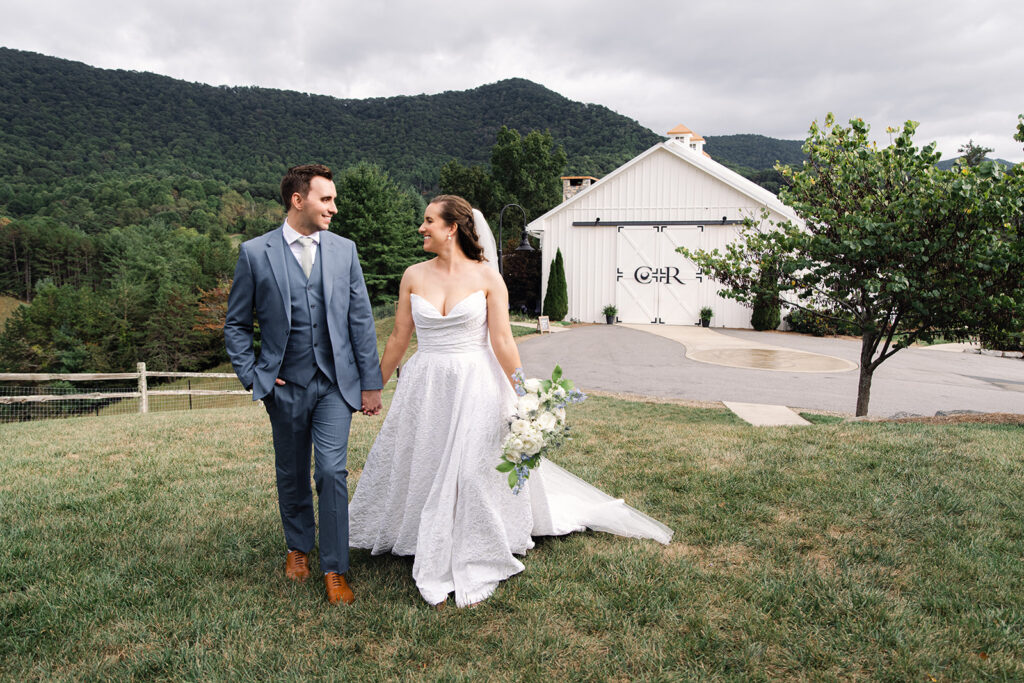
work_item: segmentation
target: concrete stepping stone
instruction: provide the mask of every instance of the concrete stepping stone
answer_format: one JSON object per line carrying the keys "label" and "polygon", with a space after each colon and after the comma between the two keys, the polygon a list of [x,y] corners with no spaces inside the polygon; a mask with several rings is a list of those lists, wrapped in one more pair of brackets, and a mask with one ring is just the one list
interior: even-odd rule
{"label": "concrete stepping stone", "polygon": [[812,424],[787,406],[726,401],[722,403],[739,417],[750,424],[756,426],[783,426],[806,425]]}

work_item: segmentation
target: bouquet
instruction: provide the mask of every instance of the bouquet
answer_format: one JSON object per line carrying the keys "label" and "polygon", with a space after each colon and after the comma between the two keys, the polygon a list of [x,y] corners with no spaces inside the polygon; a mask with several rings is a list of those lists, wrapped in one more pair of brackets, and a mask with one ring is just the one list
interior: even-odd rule
{"label": "bouquet", "polygon": [[556,365],[550,379],[524,378],[522,370],[518,369],[512,374],[518,399],[515,413],[511,419],[510,430],[502,445],[502,459],[495,469],[508,475],[508,482],[513,494],[518,494],[528,478],[531,469],[539,466],[542,455],[557,448],[566,437],[569,428],[565,425],[566,405],[584,402],[586,394],[574,388],[573,383],[562,376],[562,369]]}

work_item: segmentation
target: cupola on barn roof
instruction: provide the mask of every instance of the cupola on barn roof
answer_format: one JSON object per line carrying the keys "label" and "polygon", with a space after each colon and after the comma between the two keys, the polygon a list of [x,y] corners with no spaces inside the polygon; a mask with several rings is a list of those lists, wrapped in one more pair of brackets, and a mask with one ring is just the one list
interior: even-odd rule
{"label": "cupola on barn roof", "polygon": [[669,139],[678,140],[690,149],[699,152],[703,152],[703,148],[705,141],[703,137],[693,131],[683,124],[679,124],[667,133]]}

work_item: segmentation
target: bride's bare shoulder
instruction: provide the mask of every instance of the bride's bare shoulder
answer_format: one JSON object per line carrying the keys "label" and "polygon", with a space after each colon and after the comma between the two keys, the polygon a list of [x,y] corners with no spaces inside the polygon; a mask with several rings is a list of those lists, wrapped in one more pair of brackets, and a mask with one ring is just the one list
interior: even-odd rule
{"label": "bride's bare shoulder", "polygon": [[420,286],[424,279],[423,270],[421,267],[424,263],[417,263],[406,268],[402,276],[399,287],[400,298],[408,296],[411,293],[420,289]]}
{"label": "bride's bare shoulder", "polygon": [[483,288],[489,291],[499,287],[505,290],[505,284],[503,279],[497,270],[485,263],[481,263],[477,269],[477,275],[484,286]]}
{"label": "bride's bare shoulder", "polygon": [[416,263],[407,267],[403,274],[402,281],[414,282],[424,278],[427,269],[434,259]]}

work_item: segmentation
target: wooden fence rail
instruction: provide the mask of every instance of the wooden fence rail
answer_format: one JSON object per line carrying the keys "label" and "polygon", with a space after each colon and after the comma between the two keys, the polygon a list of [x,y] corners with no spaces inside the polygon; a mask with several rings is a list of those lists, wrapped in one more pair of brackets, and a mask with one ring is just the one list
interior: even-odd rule
{"label": "wooden fence rail", "polygon": [[252,395],[244,389],[234,390],[187,389],[161,390],[148,389],[148,381],[149,377],[171,378],[237,378],[234,373],[208,373],[147,371],[145,363],[140,361],[137,365],[137,371],[133,373],[54,373],[50,374],[28,373],[0,373],[0,382],[23,381],[35,382],[56,381],[60,380],[70,382],[120,380],[137,380],[137,391],[105,392],[95,392],[75,394],[22,395],[0,396],[0,405],[7,405],[83,399],[118,399],[139,398],[139,413],[149,413],[149,396],[174,395],[203,396],[220,395]]}

